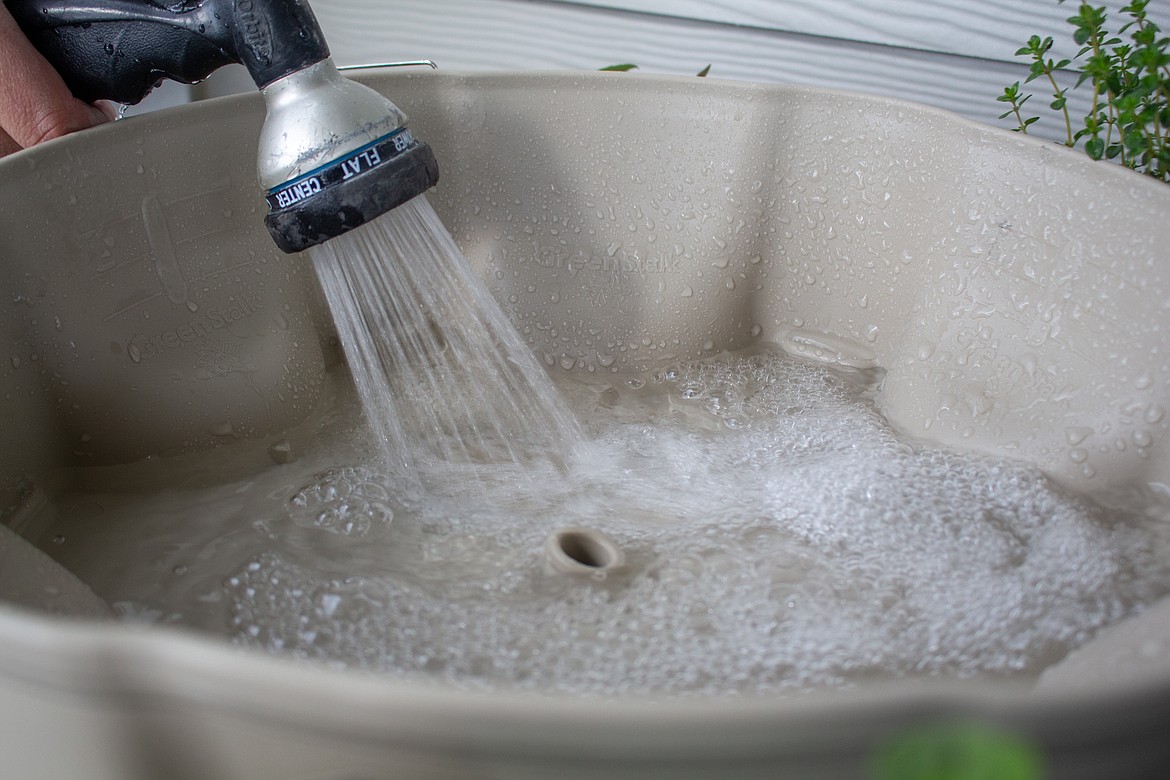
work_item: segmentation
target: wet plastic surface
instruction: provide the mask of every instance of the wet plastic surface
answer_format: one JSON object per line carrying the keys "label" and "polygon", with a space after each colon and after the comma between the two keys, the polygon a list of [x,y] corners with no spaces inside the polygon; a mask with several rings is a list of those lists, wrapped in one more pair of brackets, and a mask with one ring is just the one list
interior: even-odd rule
{"label": "wet plastic surface", "polygon": [[[611,74],[471,76],[411,72],[364,79],[402,106],[443,165],[444,179],[430,197],[521,333],[552,371],[606,373],[768,341],[815,360],[886,370],[880,398],[886,414],[909,435],[1035,462],[1060,482],[1087,490],[1166,480],[1170,271],[1170,192],[1157,183],[1056,147],[908,104],[826,91]],[[618,706],[501,696],[482,697],[295,667],[174,634],[68,622],[5,608],[0,617],[3,742],[24,747],[50,719],[75,736],[45,764],[26,751],[14,759],[28,776],[138,777],[166,765],[204,776],[314,777],[369,773],[392,759],[431,776],[697,776],[717,769],[739,776],[852,776],[881,735],[929,716],[982,714],[1027,735],[1048,749],[1053,777],[1091,777],[1092,762],[1065,746],[1092,744],[1100,757],[1125,755],[1118,776],[1144,777],[1169,760],[1161,730],[1170,709],[1170,665],[1163,641],[1143,676],[1118,682],[1103,673],[1123,651],[1080,655],[1076,686],[1052,674],[1039,691],[909,686],[802,699],[674,705],[669,712],[639,700]],[[311,413],[333,354],[331,326],[306,264],[280,254],[264,233],[262,196],[253,181],[261,99],[248,95],[104,127],[0,161],[0,283],[12,302],[0,320],[11,358],[0,367],[0,392],[10,424],[0,456],[0,487],[13,492],[53,466],[122,462],[244,437],[275,435]],[[141,735],[154,711],[158,767],[134,750],[107,749],[115,735]],[[192,754],[192,733],[216,749]],[[146,709],[116,705],[132,692]]]}

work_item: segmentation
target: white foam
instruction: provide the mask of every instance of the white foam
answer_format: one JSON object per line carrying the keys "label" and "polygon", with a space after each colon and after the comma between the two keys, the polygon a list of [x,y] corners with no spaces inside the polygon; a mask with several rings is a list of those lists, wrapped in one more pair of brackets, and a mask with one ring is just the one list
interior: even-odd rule
{"label": "white foam", "polygon": [[[484,485],[469,492],[463,471],[430,474],[428,495],[413,495],[386,476],[384,508],[364,497],[372,517],[394,517],[372,537],[348,540],[297,521],[297,496],[322,496],[320,484],[336,480],[336,470],[299,489],[267,527],[270,535],[225,583],[236,641],[321,661],[400,674],[431,674],[469,686],[516,686],[547,691],[717,693],[803,689],[907,675],[1000,676],[1036,673],[1111,622],[1169,590],[1167,523],[1102,507],[1060,490],[1029,465],[921,446],[897,437],[872,403],[874,373],[839,372],[772,351],[684,365],[607,385],[567,384],[563,389],[590,435],[567,472],[536,462],[522,479],[513,464],[479,472]],[[600,582],[552,576],[542,567],[541,545],[551,531],[570,525],[597,527],[624,548],[629,570]]]}
{"label": "white foam", "polygon": [[[103,469],[80,469],[45,487],[56,511],[51,554],[126,616],[197,627],[251,647],[351,668],[437,677],[470,687],[516,686],[539,691],[715,693],[789,691],[916,675],[971,677],[1032,676],[1107,625],[1170,591],[1170,529],[1165,502],[1111,510],[1059,489],[1026,464],[920,446],[893,433],[872,401],[878,372],[838,371],[772,351],[713,359],[592,385],[567,381],[560,389],[589,435],[566,468],[551,461],[431,464],[420,481],[386,465],[364,436],[359,407],[341,376],[319,417],[281,435],[298,459],[274,464],[265,441],[243,441],[209,452]],[[602,581],[547,573],[542,556],[547,536],[567,526],[595,527],[623,548],[628,567]]]}

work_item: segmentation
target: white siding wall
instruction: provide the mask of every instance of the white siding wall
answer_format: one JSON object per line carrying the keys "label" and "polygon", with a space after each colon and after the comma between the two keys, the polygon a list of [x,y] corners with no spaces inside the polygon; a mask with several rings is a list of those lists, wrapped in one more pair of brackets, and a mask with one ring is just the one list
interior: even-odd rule
{"label": "white siding wall", "polygon": [[[637,63],[643,72],[691,75],[711,63],[711,78],[807,84],[898,96],[952,110],[970,118],[995,124],[1001,106],[994,99],[1006,84],[1026,77],[1026,67],[1013,53],[1031,33],[1055,36],[1068,56],[1074,49],[1065,19],[1075,12],[1077,3],[1050,0],[516,0],[312,0],[338,64],[423,58],[435,60],[442,68],[479,70],[592,69],[619,62]],[[251,87],[237,71],[218,76],[202,89],[204,95]],[[1039,91],[1029,106],[1046,117],[1036,128],[1053,138],[1060,129],[1045,107],[1051,98]],[[1156,22],[1170,31],[1170,2],[1154,0]],[[1111,10],[1122,6],[1125,0],[1105,0]],[[1073,103],[1078,114],[1085,112],[1085,99]]]}

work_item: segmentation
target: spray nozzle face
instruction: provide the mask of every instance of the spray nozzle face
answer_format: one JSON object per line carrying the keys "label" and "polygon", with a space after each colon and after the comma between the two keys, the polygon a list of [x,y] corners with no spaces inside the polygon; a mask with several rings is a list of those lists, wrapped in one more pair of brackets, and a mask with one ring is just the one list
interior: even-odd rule
{"label": "spray nozzle face", "polygon": [[264,221],[277,245],[285,252],[298,252],[358,227],[426,191],[438,181],[438,164],[430,147],[413,136],[401,111],[377,92],[342,77],[329,59],[291,75],[262,90],[269,108],[259,147],[259,176],[270,210]]}
{"label": "spray nozzle face", "polygon": [[353,229],[402,204],[433,186],[438,180],[437,162],[429,146],[415,139],[408,128],[400,128],[317,169],[269,190],[266,198],[270,210],[264,221],[278,246],[287,253],[298,252]]}

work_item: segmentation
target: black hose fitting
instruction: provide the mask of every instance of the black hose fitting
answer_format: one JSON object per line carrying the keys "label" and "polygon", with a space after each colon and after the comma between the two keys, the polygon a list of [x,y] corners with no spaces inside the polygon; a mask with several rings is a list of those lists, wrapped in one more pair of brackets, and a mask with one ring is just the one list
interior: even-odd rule
{"label": "black hose fitting", "polygon": [[329,48],[309,5],[302,0],[183,0],[170,6],[147,0],[3,0],[28,38],[65,79],[74,95],[85,102],[107,99],[126,104],[138,104],[163,78],[194,84],[228,63],[242,63],[260,89],[287,75],[329,57]]}

